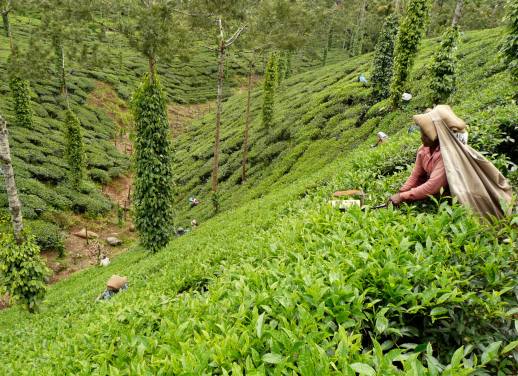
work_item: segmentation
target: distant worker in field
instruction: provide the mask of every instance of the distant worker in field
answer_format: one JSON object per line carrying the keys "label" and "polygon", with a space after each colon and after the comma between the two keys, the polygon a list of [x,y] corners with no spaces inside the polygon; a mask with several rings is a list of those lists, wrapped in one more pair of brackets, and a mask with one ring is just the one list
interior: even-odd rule
{"label": "distant worker in field", "polygon": [[371,147],[376,147],[385,142],[389,139],[388,135],[385,133],[381,131],[377,133],[377,142]]}
{"label": "distant worker in field", "polygon": [[191,207],[195,207],[196,206],[200,204],[198,203],[200,203],[198,199],[194,197],[189,197],[189,202]]}
{"label": "distant worker in field", "polygon": [[365,76],[364,74],[361,74],[358,79],[358,81],[364,85],[365,86],[369,85],[368,84],[368,81]]}
{"label": "distant worker in field", "polygon": [[415,115],[413,119],[420,129],[422,144],[418,151],[415,166],[410,176],[397,194],[390,197],[389,201],[397,206],[403,202],[414,202],[449,191],[462,204],[470,208],[476,213],[482,216],[503,216],[511,209],[512,195],[511,186],[495,166],[476,151],[467,145],[468,136],[466,123],[454,114],[451,108],[446,105],[438,105],[432,110],[428,110],[425,114]]}

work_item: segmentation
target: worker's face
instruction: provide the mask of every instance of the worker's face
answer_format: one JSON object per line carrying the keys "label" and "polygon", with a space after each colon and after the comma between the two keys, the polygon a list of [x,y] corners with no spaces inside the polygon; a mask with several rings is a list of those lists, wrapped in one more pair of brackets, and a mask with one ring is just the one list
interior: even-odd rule
{"label": "worker's face", "polygon": [[422,144],[427,147],[433,147],[437,145],[438,144],[438,140],[432,141],[422,130],[421,128],[421,136]]}

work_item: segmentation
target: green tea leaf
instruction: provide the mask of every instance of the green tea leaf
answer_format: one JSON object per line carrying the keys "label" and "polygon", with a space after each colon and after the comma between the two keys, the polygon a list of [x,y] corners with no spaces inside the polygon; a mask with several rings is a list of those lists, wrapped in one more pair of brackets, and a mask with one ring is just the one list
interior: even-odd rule
{"label": "green tea leaf", "polygon": [[448,309],[443,307],[435,307],[437,308],[433,308],[430,313],[431,316],[440,316],[444,315],[448,313]]}
{"label": "green tea leaf", "polygon": [[258,337],[261,338],[262,336],[262,331],[264,320],[264,313],[265,315],[264,311],[258,318],[256,324],[256,332]]}
{"label": "green tea leaf", "polygon": [[262,360],[266,363],[272,364],[276,364],[280,363],[283,359],[283,358],[281,355],[273,353],[268,353],[263,355]]}
{"label": "green tea leaf", "polygon": [[364,363],[352,363],[354,364],[350,364],[350,366],[353,370],[361,375],[371,376],[375,376],[376,374],[375,370],[369,365]]}
{"label": "green tea leaf", "polygon": [[456,350],[452,356],[451,365],[453,369],[457,368],[460,364],[464,356],[464,346],[462,346]]}
{"label": "green tea leaf", "polygon": [[501,354],[505,354],[517,348],[518,348],[518,340],[517,340],[510,343],[506,346],[503,349],[501,353]]}
{"label": "green tea leaf", "polygon": [[496,357],[498,353],[498,349],[499,349],[502,343],[502,341],[498,341],[492,343],[486,348],[481,357],[481,360],[482,364],[486,364],[492,360]]}

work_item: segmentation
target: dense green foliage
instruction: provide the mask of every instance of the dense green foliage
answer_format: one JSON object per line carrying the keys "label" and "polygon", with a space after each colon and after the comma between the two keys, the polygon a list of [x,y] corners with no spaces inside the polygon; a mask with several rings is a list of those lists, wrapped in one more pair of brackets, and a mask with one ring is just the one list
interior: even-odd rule
{"label": "dense green foliage", "polygon": [[29,236],[23,243],[19,245],[15,242],[13,234],[10,232],[0,234],[0,280],[1,286],[5,287],[11,298],[24,304],[30,312],[35,312],[44,296],[46,288],[44,279],[49,272],[39,254],[40,250],[33,237]]}
{"label": "dense green foliage", "polygon": [[390,85],[393,73],[393,63],[394,45],[397,33],[399,21],[397,15],[391,15],[386,18],[379,36],[374,55],[373,64],[373,72],[371,77],[373,90],[373,96],[377,99],[384,99],[388,97],[389,93]]}
{"label": "dense green foliage", "polygon": [[409,75],[413,64],[423,35],[428,21],[431,4],[431,0],[410,0],[407,7],[405,15],[401,21],[394,51],[394,70],[390,90],[390,94],[392,106],[395,107],[401,102],[401,96],[405,90]]}
{"label": "dense green foliage", "polygon": [[66,143],[65,148],[65,156],[68,164],[70,181],[71,185],[76,189],[80,186],[83,179],[85,162],[84,149],[82,137],[82,131],[80,121],[70,108],[66,112],[64,121],[66,126],[65,133],[65,139]]}
{"label": "dense green foliage", "polygon": [[151,252],[156,252],[167,244],[172,234],[173,218],[173,187],[172,152],[166,108],[166,99],[157,77],[151,81],[148,77],[144,77],[142,84],[133,96],[132,105],[135,122],[135,180],[134,203],[134,223],[139,233],[142,245]]}
{"label": "dense green foliage", "polygon": [[[362,72],[368,76],[372,60],[371,55],[343,60],[287,79],[275,95],[274,127],[269,130],[264,128],[261,120],[263,91],[261,85],[252,91],[249,163],[246,184],[241,184],[243,121],[246,105],[246,94],[235,96],[226,103],[223,118],[219,184],[222,210],[238,207],[243,203],[262,196],[267,192],[283,188],[312,171],[320,169],[336,158],[347,153],[372,134],[382,130],[391,137],[398,130],[411,124],[411,116],[430,106],[429,69],[432,55],[437,46],[437,40],[425,40],[411,74],[413,78],[407,85],[414,98],[404,109],[404,113],[395,112],[390,115],[391,123],[383,120],[388,111],[389,103],[384,100],[372,107],[367,106],[371,97],[371,90],[356,81]],[[512,135],[517,107],[507,99],[501,101],[494,98],[510,98],[515,90],[507,78],[504,66],[499,63],[498,46],[502,33],[501,28],[485,32],[470,32],[461,37],[459,57],[458,86],[457,92],[451,97],[451,105],[470,126],[470,144],[492,157],[506,175],[512,177],[511,166],[502,160],[503,153],[512,161],[516,144],[507,135]],[[184,227],[193,217],[201,221],[211,216],[210,197],[209,179],[211,167],[213,127],[214,115],[209,115],[190,125],[188,130],[175,139],[175,175],[177,183],[176,207],[179,221]],[[192,196],[199,198],[203,204],[191,209],[187,199]]]}
{"label": "dense green foliage", "polygon": [[13,111],[15,115],[15,123],[17,126],[25,128],[29,130],[33,130],[33,126],[32,111],[30,105],[30,88],[29,81],[23,79],[17,76],[13,76],[9,81],[9,85],[11,90],[13,101]]}
{"label": "dense green foliage", "polygon": [[505,61],[508,66],[514,81],[518,83],[518,2],[509,0],[507,3],[508,32],[502,47],[502,52],[503,52]]}
{"label": "dense green foliage", "polygon": [[276,80],[276,84],[278,87],[287,76],[288,64],[287,57],[287,53],[285,52],[281,52],[283,53],[278,53],[277,58],[277,65]]}
{"label": "dense green foliage", "polygon": [[[400,209],[336,212],[328,206],[329,193],[338,189],[361,188],[368,193],[367,205],[382,203],[407,177],[419,143],[418,134],[406,135],[413,114],[429,105],[428,68],[435,44],[427,40],[414,67],[411,90],[419,95],[403,110],[387,112],[388,100],[376,104],[361,116],[371,91],[356,82],[359,72],[367,72],[372,56],[363,56],[290,77],[278,91],[273,127],[266,132],[260,125],[262,87],[254,90],[250,180],[240,185],[240,145],[245,94],[228,100],[222,128],[222,213],[210,219],[210,183],[202,180],[210,169],[213,114],[192,124],[176,141],[175,172],[178,176],[179,212],[191,194],[202,200],[199,206],[181,213],[181,220],[199,218],[200,226],[188,235],[176,239],[160,253],[152,255],[137,249],[114,259],[108,268],[91,268],[51,287],[41,315],[31,317],[17,308],[0,312],[0,352],[5,356],[0,371],[18,374],[245,374],[348,374],[412,375],[419,374],[467,375],[474,372],[509,375],[516,373],[516,332],[512,318],[518,305],[513,291],[517,278],[515,249],[518,239],[516,216],[490,226],[479,222],[458,205],[434,204],[404,206]],[[495,135],[518,114],[516,106],[509,98],[514,89],[502,68],[495,70],[496,53],[501,33],[499,29],[465,34],[459,53],[464,69],[458,72],[458,89],[452,98],[455,111],[471,125],[470,142],[482,151],[496,152]],[[111,274],[128,275],[131,287],[108,301],[92,304]],[[390,134],[390,141],[377,148],[371,148],[377,129]]]}
{"label": "dense green foliage", "polygon": [[64,238],[61,229],[56,225],[52,223],[47,222],[40,220],[26,222],[26,227],[29,230],[30,234],[34,236],[34,239],[38,246],[41,251],[56,251],[60,257],[65,255],[65,251]]}
{"label": "dense green foliage", "polygon": [[275,53],[271,53],[265,70],[263,88],[262,120],[262,125],[264,128],[268,128],[272,126],[272,122],[273,118],[275,101],[275,87],[277,79],[278,74],[277,65],[277,56]]}
{"label": "dense green foliage", "polygon": [[432,92],[432,99],[434,104],[447,103],[451,95],[455,92],[456,88],[457,45],[459,37],[459,31],[457,27],[449,27],[442,37],[441,42],[434,56],[430,69],[431,78],[430,85]]}

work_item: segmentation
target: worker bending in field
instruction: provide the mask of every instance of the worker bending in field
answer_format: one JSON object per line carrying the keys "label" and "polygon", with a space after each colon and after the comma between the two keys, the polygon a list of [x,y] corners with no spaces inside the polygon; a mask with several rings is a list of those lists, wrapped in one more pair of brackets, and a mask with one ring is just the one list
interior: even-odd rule
{"label": "worker bending in field", "polygon": [[396,206],[404,202],[410,202],[423,200],[430,196],[436,195],[447,189],[448,182],[444,165],[441,154],[439,141],[436,134],[433,133],[434,128],[431,120],[420,118],[427,115],[418,115],[413,118],[420,127],[422,144],[418,151],[415,166],[410,176],[397,194],[391,196],[389,200]]}
{"label": "worker bending in field", "polygon": [[439,194],[445,190],[460,203],[482,217],[504,217],[510,213],[513,203],[512,189],[510,184],[494,165],[481,154],[466,144],[468,140],[466,123],[456,115],[448,105],[437,105],[434,109],[413,117],[421,132],[422,145],[418,151],[416,163],[411,175],[398,193],[390,197],[389,201],[396,205],[405,202],[418,201]]}
{"label": "worker bending in field", "polygon": [[415,115],[413,118],[414,122],[418,125],[421,132],[422,145],[418,151],[415,166],[410,177],[407,180],[398,193],[390,197],[389,201],[396,205],[405,202],[421,201],[425,199],[429,196],[435,196],[448,189],[448,181],[444,163],[441,153],[440,143],[436,128],[433,118],[440,119],[448,127],[454,137],[463,145],[467,145],[467,127],[465,122],[454,114],[449,106],[439,105],[434,110],[426,109],[425,114]]}

